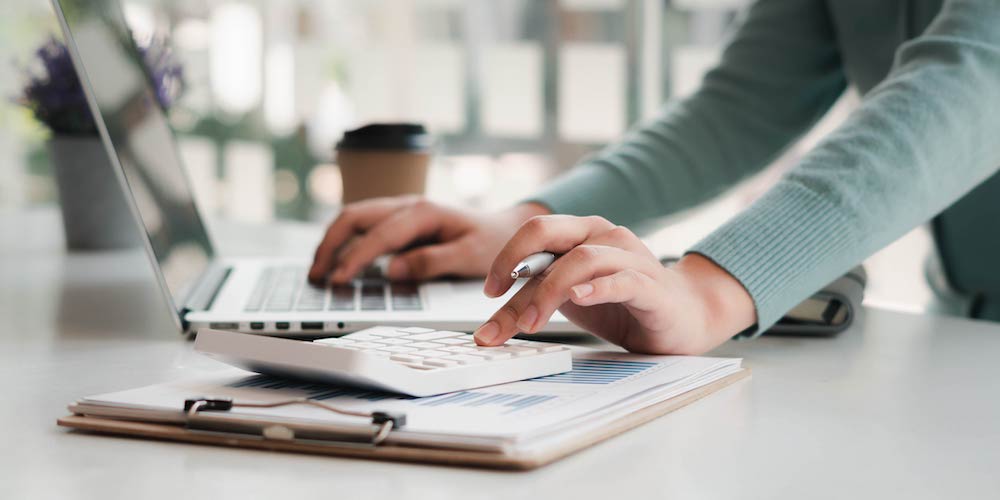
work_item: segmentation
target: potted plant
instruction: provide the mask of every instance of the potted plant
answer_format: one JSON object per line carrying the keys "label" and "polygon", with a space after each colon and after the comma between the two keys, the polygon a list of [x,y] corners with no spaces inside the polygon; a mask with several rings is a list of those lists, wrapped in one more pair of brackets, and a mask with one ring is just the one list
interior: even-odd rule
{"label": "potted plant", "polygon": [[[28,108],[50,133],[47,145],[57,184],[67,247],[71,250],[90,250],[128,247],[137,243],[138,228],[127,204],[122,188],[99,135],[67,47],[57,39],[51,38],[36,51],[34,65],[27,72],[27,82],[17,102]],[[158,104],[167,110],[183,89],[182,67],[174,60],[167,44],[155,39],[138,47],[155,87]]]}

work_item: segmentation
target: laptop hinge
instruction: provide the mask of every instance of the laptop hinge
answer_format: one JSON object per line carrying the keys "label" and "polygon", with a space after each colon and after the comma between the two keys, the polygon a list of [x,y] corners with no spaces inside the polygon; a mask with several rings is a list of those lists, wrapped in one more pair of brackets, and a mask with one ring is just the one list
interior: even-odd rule
{"label": "laptop hinge", "polygon": [[227,266],[214,268],[209,270],[191,295],[190,295],[182,312],[183,313],[194,311],[206,311],[210,309],[215,300],[232,271],[232,267]]}

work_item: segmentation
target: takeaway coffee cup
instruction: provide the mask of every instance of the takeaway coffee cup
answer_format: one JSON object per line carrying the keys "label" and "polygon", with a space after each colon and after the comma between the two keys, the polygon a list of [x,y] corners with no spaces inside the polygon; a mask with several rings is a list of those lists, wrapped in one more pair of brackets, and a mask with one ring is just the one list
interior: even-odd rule
{"label": "takeaway coffee cup", "polygon": [[432,141],[424,126],[419,124],[394,123],[390,124],[372,124],[346,132],[335,148],[343,183],[343,202],[346,204],[369,198],[424,193],[429,163],[432,155]]}

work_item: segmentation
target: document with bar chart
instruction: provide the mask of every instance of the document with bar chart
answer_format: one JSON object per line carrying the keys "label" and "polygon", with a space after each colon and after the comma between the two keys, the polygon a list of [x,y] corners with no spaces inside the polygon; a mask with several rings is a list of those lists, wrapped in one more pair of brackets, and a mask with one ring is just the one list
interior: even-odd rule
{"label": "document with bar chart", "polygon": [[[268,402],[297,397],[311,398],[348,410],[401,412],[406,414],[406,426],[390,434],[389,443],[464,449],[504,451],[512,448],[536,446],[554,438],[586,430],[607,421],[696,389],[741,370],[741,359],[676,356],[648,356],[574,348],[573,369],[569,372],[512,383],[424,398],[417,398],[388,393],[252,374],[238,370],[228,370],[204,377],[85,398],[76,405],[96,415],[144,418],[155,417],[162,421],[183,420],[181,409],[184,399],[206,395],[232,398],[236,401]],[[335,414],[317,408],[299,405],[276,408],[234,408],[229,414],[278,422],[324,424],[365,432],[371,432],[363,419]]]}

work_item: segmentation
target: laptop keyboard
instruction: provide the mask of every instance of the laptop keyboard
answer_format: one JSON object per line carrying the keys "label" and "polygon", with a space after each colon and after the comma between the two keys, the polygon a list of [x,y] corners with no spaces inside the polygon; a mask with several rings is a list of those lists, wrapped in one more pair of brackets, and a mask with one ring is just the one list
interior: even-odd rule
{"label": "laptop keyboard", "polygon": [[306,278],[306,268],[297,266],[267,267],[261,274],[244,308],[245,312],[288,312],[295,311],[308,312],[331,311],[422,311],[422,303],[417,285],[412,283],[390,283],[382,277],[378,267],[370,267],[351,284],[320,288],[309,285]]}

